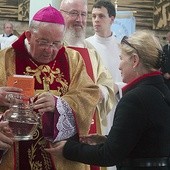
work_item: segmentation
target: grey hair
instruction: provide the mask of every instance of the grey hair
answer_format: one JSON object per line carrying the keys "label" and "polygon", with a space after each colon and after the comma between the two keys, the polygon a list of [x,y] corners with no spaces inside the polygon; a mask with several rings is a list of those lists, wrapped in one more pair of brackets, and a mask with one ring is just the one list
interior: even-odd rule
{"label": "grey hair", "polygon": [[13,26],[12,22],[8,21],[3,24],[3,28],[6,28],[4,27],[8,24],[10,24],[13,30]]}
{"label": "grey hair", "polygon": [[[60,9],[63,9],[67,3],[69,3],[77,1],[78,0],[62,0],[61,4],[60,5]],[[87,6],[88,4],[87,0],[81,0],[84,4],[85,5]]]}
{"label": "grey hair", "polygon": [[42,22],[38,21],[31,20],[29,27],[29,30],[33,32],[38,32],[38,30],[40,26],[41,23],[42,25]]}
{"label": "grey hair", "polygon": [[[48,23],[46,22],[44,22],[32,20],[31,21],[29,25],[29,30],[34,33],[37,33],[38,32],[40,27]],[[66,30],[65,24],[64,27],[64,34]],[[57,25],[57,24],[56,23],[56,25]],[[60,24],[59,23],[59,25],[60,25]]]}

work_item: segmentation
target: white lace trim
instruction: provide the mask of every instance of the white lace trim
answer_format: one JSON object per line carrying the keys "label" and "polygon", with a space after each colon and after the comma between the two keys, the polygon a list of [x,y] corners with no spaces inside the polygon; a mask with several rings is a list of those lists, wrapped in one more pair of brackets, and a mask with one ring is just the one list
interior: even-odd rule
{"label": "white lace trim", "polygon": [[56,126],[59,132],[58,132],[57,136],[54,141],[54,142],[63,140],[68,138],[76,134],[77,133],[76,128],[76,126],[72,110],[68,104],[67,102],[62,99],[58,97],[56,105],[58,111],[60,115],[59,116],[58,122],[57,122]]}

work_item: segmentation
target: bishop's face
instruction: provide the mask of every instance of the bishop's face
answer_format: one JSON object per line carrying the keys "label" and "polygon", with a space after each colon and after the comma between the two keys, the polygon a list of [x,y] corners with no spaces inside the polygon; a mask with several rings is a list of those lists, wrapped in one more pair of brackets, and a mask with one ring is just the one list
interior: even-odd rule
{"label": "bishop's face", "polygon": [[46,64],[54,60],[58,52],[61,48],[64,35],[64,25],[49,23],[42,23],[37,31],[30,31],[26,33],[26,36],[30,45],[30,53],[33,58],[38,62]]}

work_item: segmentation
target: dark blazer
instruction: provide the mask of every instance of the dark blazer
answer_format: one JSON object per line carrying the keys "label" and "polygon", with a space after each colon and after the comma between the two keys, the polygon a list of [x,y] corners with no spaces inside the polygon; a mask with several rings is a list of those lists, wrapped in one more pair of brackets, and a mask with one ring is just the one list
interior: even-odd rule
{"label": "dark blazer", "polygon": [[162,72],[165,73],[170,73],[170,44],[168,48],[168,44],[167,43],[164,47],[163,45],[163,51],[165,55],[164,54],[164,59],[165,61],[162,66]]}
{"label": "dark blazer", "polygon": [[[127,167],[121,167],[118,165],[127,159],[142,158],[169,157],[170,152],[170,92],[167,87],[164,83],[162,76],[153,73],[141,77],[137,80],[126,87],[123,93],[124,94],[122,98],[118,104],[116,109],[114,118],[113,125],[108,135],[108,137],[105,143],[93,146],[90,146],[86,144],[82,144],[71,140],[67,142],[64,148],[63,153],[65,158],[75,161],[79,161],[88,164],[103,166],[111,166],[116,165],[123,170],[139,170],[141,168]],[[165,168],[157,168],[142,168],[141,170],[168,170]]]}

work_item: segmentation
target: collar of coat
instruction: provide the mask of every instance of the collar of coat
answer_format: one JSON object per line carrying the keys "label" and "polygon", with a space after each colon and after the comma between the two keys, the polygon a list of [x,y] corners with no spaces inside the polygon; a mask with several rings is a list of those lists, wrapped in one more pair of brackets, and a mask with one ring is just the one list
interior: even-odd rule
{"label": "collar of coat", "polygon": [[135,84],[139,83],[139,82],[148,77],[151,77],[161,75],[161,72],[159,71],[153,71],[155,72],[148,73],[141,76],[135,79],[130,82],[125,86],[122,88],[122,91],[125,92],[132,88],[134,85],[135,87]]}

